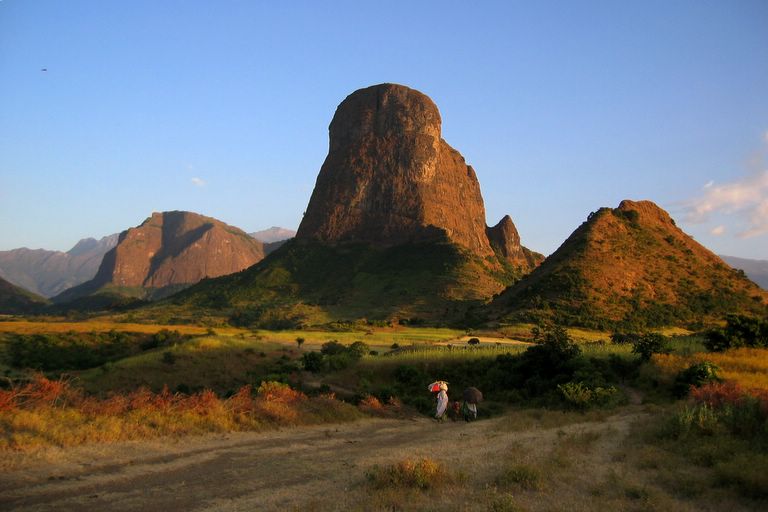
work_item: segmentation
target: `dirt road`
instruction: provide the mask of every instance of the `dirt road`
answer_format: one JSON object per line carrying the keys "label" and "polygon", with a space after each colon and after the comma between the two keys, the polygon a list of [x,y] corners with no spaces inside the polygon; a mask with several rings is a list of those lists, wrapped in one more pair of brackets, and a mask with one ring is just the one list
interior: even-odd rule
{"label": "dirt road", "polygon": [[[548,428],[543,421],[511,415],[467,424],[462,422],[438,424],[425,417],[403,420],[369,419],[357,423],[334,426],[302,427],[267,433],[242,433],[158,442],[124,443],[112,446],[80,448],[48,453],[43,458],[24,457],[4,462],[5,470],[0,478],[0,510],[37,511],[140,511],[333,510],[418,510],[387,496],[371,498],[371,489],[365,484],[365,472],[375,465],[385,465],[410,457],[427,456],[445,463],[448,468],[463,475],[463,496],[468,497],[489,484],[511,458],[534,461],[553,451],[564,438],[592,434],[586,469],[596,474],[605,471],[633,421],[643,414],[638,407],[629,407],[601,421],[581,421]],[[460,494],[443,492],[443,497],[429,498],[438,510],[486,510],[468,504],[459,506]]]}

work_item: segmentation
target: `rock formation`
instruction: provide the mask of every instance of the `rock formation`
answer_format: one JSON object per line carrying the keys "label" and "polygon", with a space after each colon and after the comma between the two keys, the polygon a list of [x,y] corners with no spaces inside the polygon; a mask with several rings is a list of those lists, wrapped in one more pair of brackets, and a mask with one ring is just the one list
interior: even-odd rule
{"label": "rock formation", "polygon": [[[360,242],[386,247],[407,243],[447,239],[484,258],[494,254],[486,232],[485,211],[477,176],[461,155],[441,138],[441,118],[437,107],[426,95],[401,85],[381,84],[356,91],[347,97],[338,107],[329,128],[329,152],[321,169],[310,201],[296,236],[297,240],[317,240],[325,243]],[[518,236],[515,241],[507,240],[504,247],[522,262]]]}
{"label": "rock formation", "polygon": [[519,234],[515,226],[510,217],[507,214],[496,226],[487,228],[486,233],[491,245],[496,251],[499,256],[514,266],[528,270],[532,270],[544,260],[544,256],[538,253],[532,251],[521,245]]}
{"label": "rock formation", "polygon": [[252,238],[242,231],[215,219],[188,212],[174,211],[154,214],[137,227],[121,232],[117,246],[106,254],[94,279],[53,298],[55,302],[63,302],[92,293],[106,287],[121,289],[145,290],[151,295],[157,296],[156,292],[170,287],[176,289],[193,284],[207,277],[216,277],[240,271],[261,260],[264,256],[262,243]]}

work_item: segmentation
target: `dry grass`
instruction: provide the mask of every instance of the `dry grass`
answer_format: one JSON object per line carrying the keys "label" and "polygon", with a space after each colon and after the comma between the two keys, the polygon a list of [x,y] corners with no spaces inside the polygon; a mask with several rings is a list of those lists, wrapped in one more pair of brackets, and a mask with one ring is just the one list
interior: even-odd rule
{"label": "dry grass", "polygon": [[0,391],[0,451],[32,451],[49,446],[73,446],[90,443],[100,443],[152,438],[171,435],[175,436],[219,432],[263,430],[283,426],[345,421],[360,418],[361,414],[352,406],[338,401],[331,395],[310,398],[286,385],[273,382],[262,383],[254,397],[249,385],[244,387],[231,397],[224,399],[209,390],[189,395],[168,392],[167,388],[160,393],[153,393],[145,389],[101,399],[87,396],[64,380],[52,381],[39,374],[31,383]]}
{"label": "dry grass", "polygon": [[659,372],[660,380],[666,383],[671,383],[679,372],[693,364],[708,361],[713,363],[720,367],[719,376],[726,380],[734,382],[747,389],[755,389],[768,390],[768,349],[740,348],[726,351],[721,353],[713,352],[705,353],[701,352],[687,355],[671,354],[654,355],[652,361]]}
{"label": "dry grass", "polygon": [[[165,329],[179,332],[185,335],[198,335],[208,333],[211,328],[191,325],[172,325],[129,323],[106,320],[90,320],[78,322],[54,321],[37,321],[20,320],[16,321],[0,321],[0,333],[33,334],[76,332],[82,333],[89,332],[105,332],[112,331],[153,334]],[[231,327],[218,327],[213,330],[218,334],[226,335],[251,334],[248,330]]]}

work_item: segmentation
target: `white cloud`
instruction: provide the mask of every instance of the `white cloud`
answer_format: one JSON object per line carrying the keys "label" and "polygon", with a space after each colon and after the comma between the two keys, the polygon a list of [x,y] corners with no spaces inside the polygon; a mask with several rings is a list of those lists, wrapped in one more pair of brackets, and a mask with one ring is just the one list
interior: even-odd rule
{"label": "white cloud", "polygon": [[718,213],[730,215],[739,215],[747,220],[749,227],[737,236],[746,238],[768,233],[768,169],[759,173],[728,183],[706,187],[703,195],[686,202],[685,207],[687,221],[693,223],[702,223],[707,221],[712,214]]}
{"label": "white cloud", "polygon": [[715,183],[714,180],[709,180],[704,186],[705,189],[711,188],[714,184]]}
{"label": "white cloud", "polygon": [[193,177],[192,179],[191,177],[191,181],[195,186],[202,187],[206,185],[206,182],[202,179],[198,177]]}
{"label": "white cloud", "polygon": [[764,140],[768,145],[768,129],[763,135]]}
{"label": "white cloud", "polygon": [[726,230],[724,226],[721,225],[714,228],[710,231],[711,234],[715,236],[719,236],[724,234]]}

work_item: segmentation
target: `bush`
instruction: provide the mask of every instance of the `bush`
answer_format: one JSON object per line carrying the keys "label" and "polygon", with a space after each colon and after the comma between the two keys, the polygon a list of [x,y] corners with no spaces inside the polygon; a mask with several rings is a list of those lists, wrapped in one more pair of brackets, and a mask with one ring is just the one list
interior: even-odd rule
{"label": "bush", "polygon": [[303,366],[305,370],[314,373],[319,373],[325,371],[327,368],[325,357],[321,353],[315,352],[307,352],[303,354],[302,359]]}
{"label": "bush", "polygon": [[713,382],[720,382],[721,380],[718,375],[719,367],[713,363],[706,361],[691,365],[677,374],[673,387],[673,393],[678,397],[682,397],[687,395],[691,387],[699,387],[706,383]]}
{"label": "bush", "polygon": [[663,335],[656,333],[645,333],[647,334],[640,335],[633,343],[632,353],[640,355],[641,361],[649,361],[653,354],[661,354],[668,353],[671,351],[668,344],[669,342],[668,338]]}
{"label": "bush", "polygon": [[428,489],[441,487],[454,480],[442,463],[427,458],[407,459],[383,468],[375,466],[365,474],[369,483],[376,488],[386,488],[390,487]]}
{"label": "bush", "polygon": [[751,348],[764,348],[768,347],[768,319],[762,319],[738,315],[729,315],[726,320],[726,327],[712,330],[707,333],[704,344],[707,349],[711,351],[723,351],[732,348],[750,347]]}
{"label": "bush", "polygon": [[566,403],[575,408],[580,410],[584,410],[591,407],[608,405],[616,401],[619,395],[618,389],[613,386],[599,387],[592,387],[582,382],[569,382],[565,384],[558,385],[558,389]]}
{"label": "bush", "polygon": [[526,465],[516,465],[505,470],[496,480],[497,485],[504,487],[509,486],[513,484],[527,490],[540,490],[542,487],[542,482],[543,478],[540,469]]}

